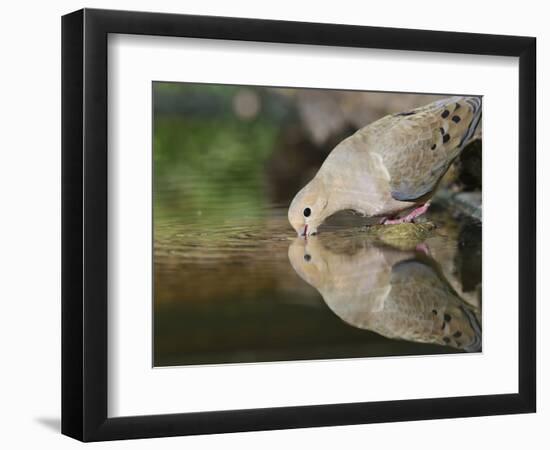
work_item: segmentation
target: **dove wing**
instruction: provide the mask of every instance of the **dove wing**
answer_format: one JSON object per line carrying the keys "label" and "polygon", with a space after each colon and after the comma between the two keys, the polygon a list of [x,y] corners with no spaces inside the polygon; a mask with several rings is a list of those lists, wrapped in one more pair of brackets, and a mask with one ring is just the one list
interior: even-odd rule
{"label": "dove wing", "polygon": [[474,312],[456,293],[444,278],[443,279],[434,267],[416,260],[408,260],[394,265],[392,274],[390,299],[387,303],[389,309],[395,309],[395,312],[406,318],[406,330],[409,334],[408,339],[419,341],[439,343],[463,348],[468,351],[479,351],[481,347],[481,328]]}
{"label": "dove wing", "polygon": [[387,116],[359,131],[369,140],[369,147],[380,155],[389,174],[392,198],[401,201],[415,201],[432,192],[453,161],[472,137],[481,117],[481,99],[477,97],[452,97],[409,112]]}

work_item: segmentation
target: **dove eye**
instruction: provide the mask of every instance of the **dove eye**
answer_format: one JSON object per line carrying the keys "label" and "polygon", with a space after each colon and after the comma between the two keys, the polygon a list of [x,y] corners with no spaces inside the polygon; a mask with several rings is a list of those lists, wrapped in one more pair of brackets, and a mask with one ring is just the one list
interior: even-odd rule
{"label": "dove eye", "polygon": [[309,217],[311,214],[311,209],[308,207],[304,209],[303,213],[305,217]]}
{"label": "dove eye", "polygon": [[304,256],[304,260],[307,262],[309,262],[311,260],[311,256],[309,254],[305,254]]}

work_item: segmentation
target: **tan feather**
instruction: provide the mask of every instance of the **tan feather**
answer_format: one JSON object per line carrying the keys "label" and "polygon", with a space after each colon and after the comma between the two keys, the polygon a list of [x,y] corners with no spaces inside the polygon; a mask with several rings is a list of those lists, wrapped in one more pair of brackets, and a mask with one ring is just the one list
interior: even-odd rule
{"label": "tan feather", "polygon": [[297,239],[289,247],[289,257],[291,264],[300,277],[317,289],[330,309],[345,322],[354,327],[372,331],[389,338],[451,346],[469,351],[479,351],[481,347],[481,331],[476,311],[459,297],[443,276],[436,262],[427,256],[421,261],[415,253],[365,244],[350,243],[349,251],[334,251],[325,246],[318,237],[307,240]]}
{"label": "tan feather", "polygon": [[357,132],[358,137],[369,151],[380,154],[391,178],[390,184],[393,197],[398,200],[407,201],[415,201],[429,193],[433,192],[438,182],[447,170],[452,162],[461,152],[468,140],[468,136],[474,133],[481,115],[481,103],[477,97],[452,97],[409,112],[387,116]]}

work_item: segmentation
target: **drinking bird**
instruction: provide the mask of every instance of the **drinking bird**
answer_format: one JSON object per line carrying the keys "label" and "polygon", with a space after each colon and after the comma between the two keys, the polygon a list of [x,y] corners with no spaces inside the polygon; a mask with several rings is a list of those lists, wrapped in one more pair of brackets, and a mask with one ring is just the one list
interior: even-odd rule
{"label": "drinking bird", "polygon": [[288,216],[290,223],[299,235],[305,237],[317,233],[319,227],[328,217],[341,210],[352,210],[366,217],[379,217],[382,224],[393,224],[411,221],[428,210],[429,203],[445,173],[472,138],[481,120],[482,102],[481,97],[469,96],[457,96],[437,101],[416,109],[386,116],[362,128],[338,144],[329,154],[313,179],[296,194],[289,207]]}

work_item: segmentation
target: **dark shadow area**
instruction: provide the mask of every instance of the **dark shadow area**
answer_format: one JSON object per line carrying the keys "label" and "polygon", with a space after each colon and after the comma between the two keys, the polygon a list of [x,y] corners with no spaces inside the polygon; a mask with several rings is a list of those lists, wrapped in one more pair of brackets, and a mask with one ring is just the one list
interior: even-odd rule
{"label": "dark shadow area", "polygon": [[61,419],[57,417],[42,417],[38,418],[35,418],[35,421],[45,427],[57,433],[61,433]]}

